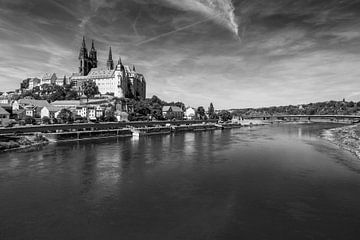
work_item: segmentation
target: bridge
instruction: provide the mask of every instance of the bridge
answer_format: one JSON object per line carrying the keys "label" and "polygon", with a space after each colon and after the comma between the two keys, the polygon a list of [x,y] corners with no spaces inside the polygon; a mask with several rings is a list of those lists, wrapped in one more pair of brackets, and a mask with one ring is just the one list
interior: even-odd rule
{"label": "bridge", "polygon": [[305,119],[309,120],[314,119],[331,119],[338,120],[342,119],[353,120],[360,120],[360,115],[259,115],[257,116],[247,116],[244,118],[255,119],[264,119],[262,120],[271,119],[276,119],[280,120],[287,119]]}

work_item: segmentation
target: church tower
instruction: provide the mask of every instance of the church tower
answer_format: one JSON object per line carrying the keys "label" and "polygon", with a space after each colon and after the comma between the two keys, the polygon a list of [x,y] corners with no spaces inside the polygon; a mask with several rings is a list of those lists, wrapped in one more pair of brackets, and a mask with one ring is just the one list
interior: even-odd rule
{"label": "church tower", "polygon": [[83,37],[82,45],[80,49],[79,58],[80,64],[79,68],[79,72],[82,76],[86,76],[88,74],[89,70],[89,62],[88,53],[85,40],[85,37]]}
{"label": "church tower", "polygon": [[89,57],[91,64],[91,68],[97,68],[97,62],[98,64],[97,57],[97,52],[94,45],[94,40],[92,40],[92,45],[91,49],[89,53]]}
{"label": "church tower", "polygon": [[109,50],[109,54],[107,62],[107,69],[109,70],[113,70],[114,68],[114,63],[112,57],[112,51],[110,46]]}

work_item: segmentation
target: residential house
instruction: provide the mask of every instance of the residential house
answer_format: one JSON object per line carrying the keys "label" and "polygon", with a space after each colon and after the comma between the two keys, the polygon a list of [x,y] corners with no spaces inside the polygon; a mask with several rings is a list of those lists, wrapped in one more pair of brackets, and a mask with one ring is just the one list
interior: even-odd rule
{"label": "residential house", "polygon": [[4,108],[0,106],[0,123],[3,125],[9,122],[10,117],[10,113],[4,109]]}
{"label": "residential house", "polygon": [[12,111],[15,112],[20,110],[21,109],[25,109],[25,115],[27,116],[36,117],[40,117],[41,111],[42,108],[46,106],[52,106],[45,100],[40,100],[30,99],[24,98],[26,99],[20,99],[16,101],[13,102],[12,107]]}
{"label": "residential house", "polygon": [[58,101],[52,102],[51,105],[55,107],[71,109],[73,110],[77,108],[79,105],[80,107],[80,101],[78,100],[60,100]]}
{"label": "residential house", "polygon": [[66,76],[62,77],[64,78],[57,78],[55,82],[56,85],[60,86],[64,86],[66,84],[67,80]]}
{"label": "residential house", "polygon": [[0,104],[10,104],[11,102],[11,97],[8,95],[10,94],[4,93],[1,95],[0,96]]}
{"label": "residential house", "polygon": [[41,109],[41,118],[47,117],[51,119],[57,118],[57,116],[60,112],[61,110],[62,109],[57,107],[51,106],[46,106]]}
{"label": "residential house", "polygon": [[196,117],[196,110],[194,108],[188,107],[187,109],[186,107],[185,115],[184,113],[186,119],[189,120],[194,120]]}
{"label": "residential house", "polygon": [[41,85],[41,79],[37,78],[30,78],[29,81],[28,90],[31,90],[36,87]]}
{"label": "residential house", "polygon": [[169,119],[176,119],[181,120],[184,118],[184,114],[183,110],[179,107],[177,106],[163,106],[162,110],[163,116],[164,118]]}
{"label": "residential house", "polygon": [[35,117],[36,115],[36,107],[35,107],[32,105],[28,105],[24,107],[25,112],[25,116],[31,117]]}
{"label": "residential house", "polygon": [[129,114],[125,112],[121,111],[116,111],[115,114],[115,116],[118,122],[129,121],[128,118]]}
{"label": "residential house", "polygon": [[87,118],[88,114],[87,116],[87,107],[85,106],[79,106],[75,108],[75,113],[76,115],[81,117],[83,118]]}
{"label": "residential house", "polygon": [[45,73],[42,79],[41,80],[41,85],[45,84],[54,85],[56,84],[57,77],[55,73]]}
{"label": "residential house", "polygon": [[12,109],[12,105],[10,104],[4,104],[0,103],[0,107],[1,107],[7,111],[9,114],[10,112],[10,118],[12,118],[13,113]]}
{"label": "residential house", "polygon": [[100,117],[104,116],[104,108],[100,106],[97,106],[95,110],[96,110],[96,118],[102,118]]}

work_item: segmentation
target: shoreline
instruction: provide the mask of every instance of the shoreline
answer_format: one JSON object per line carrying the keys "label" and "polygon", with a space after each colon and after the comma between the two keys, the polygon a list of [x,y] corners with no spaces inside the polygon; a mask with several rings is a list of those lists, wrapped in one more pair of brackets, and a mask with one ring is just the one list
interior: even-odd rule
{"label": "shoreline", "polygon": [[322,138],[338,146],[343,149],[352,153],[353,154],[360,160],[360,124],[355,124],[353,125],[340,127],[326,130],[323,131],[321,135]]}
{"label": "shoreline", "polygon": [[20,136],[2,137],[2,139],[0,139],[0,153],[4,153],[12,151],[19,151],[29,149],[35,149],[49,144],[49,140],[44,137],[43,135],[39,135],[35,134],[36,135]]}

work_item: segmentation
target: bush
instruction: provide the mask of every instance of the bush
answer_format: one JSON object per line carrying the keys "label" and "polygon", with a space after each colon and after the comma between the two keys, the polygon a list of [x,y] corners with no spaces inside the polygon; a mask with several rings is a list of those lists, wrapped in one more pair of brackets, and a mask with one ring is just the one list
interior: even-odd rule
{"label": "bush", "polygon": [[33,117],[29,116],[26,116],[25,120],[25,124],[35,124],[36,122],[36,121]]}
{"label": "bush", "polygon": [[51,123],[51,119],[49,117],[45,116],[42,118],[42,123],[45,124],[50,124]]}

